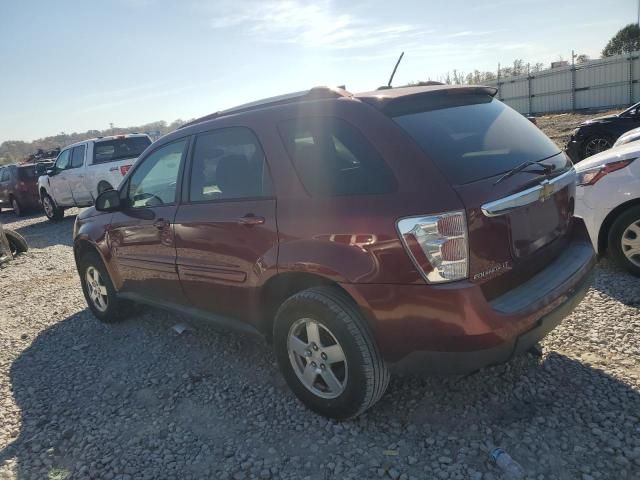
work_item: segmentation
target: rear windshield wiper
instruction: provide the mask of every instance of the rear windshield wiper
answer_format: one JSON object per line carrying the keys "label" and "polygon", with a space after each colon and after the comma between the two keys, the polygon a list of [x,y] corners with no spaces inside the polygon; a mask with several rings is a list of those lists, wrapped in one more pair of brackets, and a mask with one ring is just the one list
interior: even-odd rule
{"label": "rear windshield wiper", "polygon": [[[503,175],[493,184],[494,186],[498,184],[516,174],[523,171],[526,173],[534,173],[547,175],[551,173],[555,168],[555,166],[541,164],[535,161],[527,161],[515,167]],[[524,170],[528,167],[534,165],[542,168],[536,170]]]}

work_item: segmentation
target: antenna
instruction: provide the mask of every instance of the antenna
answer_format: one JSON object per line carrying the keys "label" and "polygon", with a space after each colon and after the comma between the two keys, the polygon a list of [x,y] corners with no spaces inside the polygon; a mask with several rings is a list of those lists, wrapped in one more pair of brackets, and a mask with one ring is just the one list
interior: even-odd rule
{"label": "antenna", "polygon": [[392,82],[395,75],[397,69],[404,55],[404,51],[403,53],[402,51],[395,65],[391,75],[388,83],[387,88],[391,88]]}

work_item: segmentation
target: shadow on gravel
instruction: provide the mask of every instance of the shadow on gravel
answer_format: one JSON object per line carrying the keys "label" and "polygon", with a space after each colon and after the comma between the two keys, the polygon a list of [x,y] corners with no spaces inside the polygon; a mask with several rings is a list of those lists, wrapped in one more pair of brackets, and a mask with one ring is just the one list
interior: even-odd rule
{"label": "shadow on gravel", "polygon": [[634,307],[640,307],[640,279],[623,270],[613,263],[608,258],[604,257],[599,260],[596,279],[593,285],[594,289],[609,297],[613,298],[626,305]]}
{"label": "shadow on gravel", "polygon": [[[0,215],[0,221],[8,228],[14,229],[26,238],[29,244],[30,248],[43,248],[54,245],[63,245],[72,246],[73,242],[73,227],[76,216],[75,214],[67,214],[62,220],[55,222],[51,222],[41,213],[34,214],[22,217],[18,217],[12,214]],[[16,222],[22,224],[26,223],[26,225],[16,226]],[[41,220],[36,222],[30,220]]]}
{"label": "shadow on gravel", "polygon": [[[350,478],[377,478],[382,468],[421,478],[434,478],[430,465],[464,464],[467,471],[498,475],[485,459],[490,444],[501,444],[532,473],[558,479],[582,478],[582,472],[600,473],[600,478],[639,478],[638,462],[640,426],[640,394],[618,379],[564,356],[551,353],[542,361],[529,355],[465,378],[442,379],[410,377],[394,378],[386,396],[370,412],[354,421],[340,424],[317,417],[302,407],[284,386],[269,348],[258,339],[196,325],[196,331],[177,335],[169,328],[180,319],[153,309],[120,324],[100,325],[86,309],[65,319],[39,334],[10,367],[10,384],[23,424],[13,440],[0,454],[0,462],[16,461],[17,478],[194,478],[225,478],[223,472],[236,478]],[[356,458],[360,471],[351,470],[345,458]],[[326,467],[330,459],[344,467]],[[399,452],[391,456],[384,453],[387,448]]]}

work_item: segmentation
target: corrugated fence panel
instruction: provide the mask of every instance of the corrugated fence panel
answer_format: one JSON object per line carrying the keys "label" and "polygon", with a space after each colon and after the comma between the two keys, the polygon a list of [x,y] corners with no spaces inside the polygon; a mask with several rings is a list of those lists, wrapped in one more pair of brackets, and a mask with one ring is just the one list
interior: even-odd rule
{"label": "corrugated fence panel", "polygon": [[564,111],[571,110],[571,94],[569,91],[568,93],[550,94],[542,96],[537,96],[532,99],[532,111],[535,113]]}
{"label": "corrugated fence panel", "polygon": [[594,108],[613,108],[625,106],[640,101],[640,51],[635,53],[595,60],[573,67],[569,66],[546,70],[532,74],[530,79],[525,76],[502,78],[498,81],[487,82],[488,85],[499,87],[499,98],[521,113],[542,113]]}
{"label": "corrugated fence panel", "polygon": [[609,86],[597,88],[591,88],[587,90],[581,90],[576,92],[576,109],[596,108],[603,107],[622,105],[629,103],[629,85],[621,84],[617,86]]}
{"label": "corrugated fence panel", "polygon": [[527,98],[519,98],[515,99],[505,99],[502,101],[517,111],[523,113],[529,113],[529,107]]}
{"label": "corrugated fence panel", "polygon": [[528,94],[528,81],[526,77],[511,81],[507,80],[501,86],[500,93],[502,98],[507,99],[522,97],[526,97]]}

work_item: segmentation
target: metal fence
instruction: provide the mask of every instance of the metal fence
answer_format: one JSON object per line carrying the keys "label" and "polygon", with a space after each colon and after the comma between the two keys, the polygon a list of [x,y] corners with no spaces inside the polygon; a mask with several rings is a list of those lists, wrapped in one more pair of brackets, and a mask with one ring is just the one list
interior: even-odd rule
{"label": "metal fence", "polygon": [[562,112],[577,110],[624,107],[640,101],[640,51],[628,54],[545,70],[532,74],[496,79],[485,84],[499,88],[497,97],[521,113],[539,113]]}

